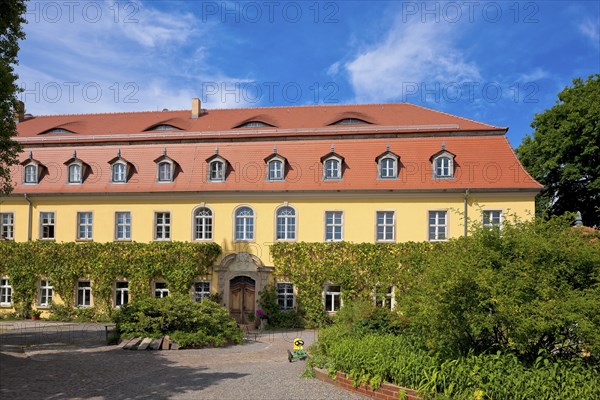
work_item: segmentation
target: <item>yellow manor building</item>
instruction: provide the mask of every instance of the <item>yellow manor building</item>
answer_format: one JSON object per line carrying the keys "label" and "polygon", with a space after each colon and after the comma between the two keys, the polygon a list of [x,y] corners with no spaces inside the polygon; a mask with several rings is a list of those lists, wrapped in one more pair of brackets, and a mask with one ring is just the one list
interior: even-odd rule
{"label": "yellow manor building", "polygon": [[[256,294],[273,278],[269,245],[281,241],[330,241],[377,242],[438,241],[466,234],[468,219],[488,225],[500,224],[508,213],[527,219],[534,214],[534,198],[542,186],[530,177],[519,162],[505,135],[507,128],[498,127],[409,104],[328,105],[209,110],[202,109],[199,99],[193,99],[191,110],[40,116],[23,115],[19,118],[17,139],[24,149],[18,166],[12,169],[14,192],[0,199],[0,234],[6,240],[91,241],[193,241],[218,243],[224,251],[207,279],[199,279],[192,290],[198,300],[210,292],[223,294],[223,302],[241,322],[256,306]],[[292,282],[277,282],[281,307],[294,307],[294,291]],[[82,280],[78,286],[75,303],[82,307],[94,304],[89,281]],[[329,312],[339,308],[339,286],[331,285],[324,287],[324,305]],[[41,280],[38,306],[47,306],[52,298],[52,282]],[[10,277],[2,277],[0,284],[0,306],[10,307]],[[128,302],[127,282],[116,282],[114,306]],[[156,296],[168,295],[168,283],[156,281],[153,289]]]}

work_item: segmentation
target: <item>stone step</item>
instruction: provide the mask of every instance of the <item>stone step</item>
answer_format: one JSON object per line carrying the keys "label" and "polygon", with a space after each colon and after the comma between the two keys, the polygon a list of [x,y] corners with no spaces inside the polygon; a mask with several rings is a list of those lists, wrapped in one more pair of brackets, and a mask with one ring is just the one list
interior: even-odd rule
{"label": "stone step", "polygon": [[138,347],[137,350],[146,350],[151,343],[153,339],[151,338],[144,338],[141,343]]}

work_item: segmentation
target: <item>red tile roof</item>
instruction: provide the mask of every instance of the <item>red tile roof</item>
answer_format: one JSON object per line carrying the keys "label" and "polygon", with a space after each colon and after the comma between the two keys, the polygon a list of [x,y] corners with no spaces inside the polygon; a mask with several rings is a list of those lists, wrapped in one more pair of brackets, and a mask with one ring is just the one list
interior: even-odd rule
{"label": "red tile roof", "polygon": [[[23,165],[13,169],[14,194],[57,193],[99,193],[261,191],[383,191],[462,190],[466,189],[513,190],[538,190],[542,187],[525,172],[504,135],[506,128],[496,127],[417,106],[402,103],[395,104],[317,106],[208,110],[197,119],[191,119],[191,111],[176,111],[52,116],[36,117],[18,124],[19,138],[25,148],[20,161],[29,157],[29,153],[47,168],[47,173],[38,185],[23,184]],[[455,177],[451,179],[433,179],[430,157],[441,150],[444,144],[447,151],[455,155]],[[343,180],[339,181],[323,181],[320,158],[330,152],[333,143],[337,154],[344,158]],[[400,177],[395,180],[378,179],[376,157],[385,152],[389,144],[389,150],[400,157]],[[266,157],[273,154],[275,145],[279,155],[287,159],[290,169],[284,182],[266,182]],[[127,184],[110,183],[110,162],[120,150],[123,158],[133,164],[135,172]],[[68,184],[64,162],[72,158],[74,148],[78,158],[91,166],[91,172],[82,184]],[[218,154],[229,162],[231,169],[225,182],[207,182],[208,170],[207,159],[214,155],[218,147]],[[168,156],[178,164],[175,182],[158,184],[156,159],[163,155],[165,148]],[[258,120],[277,126],[277,128],[233,129],[242,122]],[[373,125],[328,125],[344,118],[361,118]],[[143,132],[156,124],[172,124],[184,131]],[[70,130],[78,133],[61,135],[39,133],[56,127]],[[118,143],[127,136],[129,143]],[[142,137],[143,143],[131,137]],[[124,135],[120,139],[109,135]],[[38,141],[50,137],[55,139]]]}

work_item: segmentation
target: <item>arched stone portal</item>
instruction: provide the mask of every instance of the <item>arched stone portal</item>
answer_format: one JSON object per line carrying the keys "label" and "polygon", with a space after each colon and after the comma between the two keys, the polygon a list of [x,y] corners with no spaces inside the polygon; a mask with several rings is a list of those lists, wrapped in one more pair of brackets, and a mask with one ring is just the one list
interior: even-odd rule
{"label": "arched stone portal", "polygon": [[254,313],[258,303],[258,293],[269,283],[269,277],[273,270],[273,267],[265,267],[261,260],[257,257],[248,253],[242,252],[225,256],[221,263],[214,271],[218,277],[218,292],[222,294],[223,298],[223,305],[229,309],[231,315],[235,318],[238,323],[243,324],[248,323],[248,314]]}

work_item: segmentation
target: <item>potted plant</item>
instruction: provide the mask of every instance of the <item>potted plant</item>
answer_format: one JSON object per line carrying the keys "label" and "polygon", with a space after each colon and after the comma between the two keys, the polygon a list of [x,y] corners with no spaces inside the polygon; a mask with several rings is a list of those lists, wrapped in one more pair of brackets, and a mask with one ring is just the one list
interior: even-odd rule
{"label": "potted plant", "polygon": [[256,316],[260,322],[259,328],[263,330],[266,326],[268,319],[268,317],[262,309],[257,309],[256,312]]}
{"label": "potted plant", "polygon": [[32,310],[31,313],[31,319],[34,320],[39,320],[42,313],[42,311],[38,310]]}

